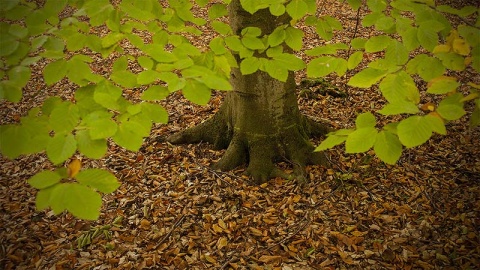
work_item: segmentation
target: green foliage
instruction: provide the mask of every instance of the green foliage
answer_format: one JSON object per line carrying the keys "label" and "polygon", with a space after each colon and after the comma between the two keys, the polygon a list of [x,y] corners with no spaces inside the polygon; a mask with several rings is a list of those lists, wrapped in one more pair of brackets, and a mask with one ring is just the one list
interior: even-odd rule
{"label": "green foliage", "polygon": [[[88,169],[78,172],[81,165],[73,161],[69,166],[70,173],[65,176],[62,170],[52,171],[43,171],[38,173],[28,180],[28,183],[39,190],[36,200],[37,209],[41,210],[50,207],[57,214],[67,210],[79,218],[93,220],[97,219],[100,213],[101,201],[101,195],[94,190],[105,193],[110,193],[117,189],[119,184],[115,176],[110,173],[110,172],[98,169]],[[69,178],[74,177],[78,182],[65,182]],[[76,171],[73,174],[72,170]]]}
{"label": "green foliage", "polygon": [[[395,0],[366,0],[369,13],[362,17],[361,26],[374,28],[380,35],[367,38],[357,38],[345,43],[331,42],[336,32],[344,27],[336,18],[319,14],[315,0],[240,0],[242,7],[251,14],[267,8],[273,16],[289,16],[291,20],[268,34],[256,27],[247,27],[239,33],[233,33],[231,27],[222,21],[228,14],[227,6],[231,1],[215,1],[208,9],[208,20],[196,17],[192,10],[194,0],[168,1],[147,0],[143,1],[123,0],[116,6],[107,0],[89,1],[49,0],[43,5],[25,1],[11,0],[0,5],[0,78],[0,99],[18,103],[22,97],[22,89],[29,84],[33,65],[45,63],[42,74],[47,87],[66,81],[73,85],[75,96],[69,101],[56,97],[47,98],[42,106],[33,109],[17,123],[0,126],[0,153],[10,158],[44,151],[52,163],[59,167],[76,154],[95,159],[106,155],[108,139],[129,150],[138,151],[154,123],[168,123],[168,112],[157,103],[173,92],[181,90],[184,96],[192,102],[203,105],[209,102],[212,90],[232,90],[229,80],[232,68],[239,68],[244,75],[262,71],[281,81],[287,81],[289,72],[306,69],[308,77],[323,77],[333,73],[339,76],[355,72],[348,82],[351,87],[368,88],[377,85],[387,103],[378,113],[387,117],[401,115],[402,120],[379,127],[373,113],[364,113],[357,116],[355,129],[342,129],[332,133],[316,148],[320,151],[345,143],[347,153],[359,153],[373,150],[380,159],[392,165],[400,158],[403,147],[413,147],[425,143],[434,133],[446,134],[445,124],[467,115],[465,103],[473,103],[473,113],[469,114],[471,128],[480,125],[480,85],[459,82],[449,71],[480,71],[480,31],[479,8],[469,6],[458,9],[447,6],[435,6],[433,1]],[[106,172],[94,169],[67,176],[60,169],[53,172],[45,171],[34,176],[28,183],[38,189],[37,206],[40,210],[50,206],[56,214],[66,210],[81,218],[96,219],[102,200],[97,192],[112,193],[118,186],[114,177]],[[302,50],[304,33],[295,23],[303,20],[328,44],[305,51],[312,59],[307,63],[290,52]],[[184,34],[201,38],[202,33],[196,26],[210,25],[217,33],[206,48],[196,48]],[[114,58],[112,70],[99,70],[92,65],[95,55]],[[465,21],[476,21],[475,25],[464,23],[453,29],[445,14],[461,17]],[[366,67],[357,71],[358,66],[367,60],[370,53],[381,53],[383,58],[367,63]],[[139,52],[138,56],[127,55],[120,44],[127,42]],[[141,101],[129,101],[127,92],[141,92]],[[428,87],[422,94],[413,78],[421,78]],[[357,11],[362,5],[362,0],[347,0],[348,4]],[[68,6],[73,7],[74,15],[66,17],[58,15]],[[422,98],[430,95],[442,101],[432,105]],[[146,41],[137,35],[138,31],[151,33],[151,40]],[[100,26],[108,31],[100,37],[92,33]],[[212,1],[196,0],[202,8]]]}

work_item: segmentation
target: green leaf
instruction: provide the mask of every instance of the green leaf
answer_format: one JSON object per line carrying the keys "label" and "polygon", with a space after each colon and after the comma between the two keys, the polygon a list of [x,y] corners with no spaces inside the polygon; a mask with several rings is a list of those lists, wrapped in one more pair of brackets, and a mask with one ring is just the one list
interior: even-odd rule
{"label": "green leaf", "polygon": [[444,121],[440,117],[430,114],[425,116],[425,120],[429,123],[432,130],[432,131],[442,135],[446,135],[447,133],[447,132]]}
{"label": "green leaf", "polygon": [[67,76],[72,82],[77,84],[81,86],[84,86],[88,84],[94,76],[92,71],[87,63],[86,63],[80,59],[78,59],[72,58],[68,63],[67,72]]}
{"label": "green leaf", "polygon": [[425,54],[421,54],[416,56],[411,60],[407,63],[407,69],[406,69],[409,74],[418,74],[423,80],[428,81],[434,78],[441,76],[445,72],[445,68],[440,60],[436,58],[431,57]]}
{"label": "green leaf", "polygon": [[77,105],[67,101],[60,104],[55,107],[52,111],[50,115],[50,120],[49,122],[55,132],[60,133],[68,133],[72,131],[77,125],[79,120],[80,120],[80,116],[79,111]]}
{"label": "green leaf", "polygon": [[138,131],[144,128],[140,124],[136,122],[132,122],[128,121],[129,122],[124,122],[119,125],[117,133],[112,137],[115,142],[119,145],[131,151],[138,151],[143,143],[143,136]]}
{"label": "green leaf", "polygon": [[137,75],[131,72],[126,70],[121,71],[112,72],[110,76],[110,78],[116,83],[126,88],[134,88],[137,84]]}
{"label": "green leaf", "polygon": [[386,106],[379,111],[378,112],[384,115],[389,115],[408,114],[415,114],[420,112],[416,104],[413,103],[408,101],[395,101],[397,102],[387,104]]}
{"label": "green leaf", "polygon": [[268,44],[272,47],[274,47],[279,45],[283,43],[286,37],[286,32],[284,26],[278,26],[268,37]]}
{"label": "green leaf", "polygon": [[76,217],[83,219],[90,220],[97,220],[100,214],[100,210],[102,203],[101,196],[96,192],[90,188],[76,183],[65,183],[63,190],[64,194],[63,198],[66,209]]}
{"label": "green leaf", "polygon": [[204,84],[196,80],[192,79],[186,81],[186,84],[182,90],[183,95],[189,100],[197,104],[202,105],[206,105],[210,99],[211,95],[211,89]]}
{"label": "green leaf", "polygon": [[418,89],[413,79],[404,71],[400,71],[400,72],[392,74],[387,75],[382,81],[379,86],[382,93],[385,98],[391,103],[402,103],[405,101],[410,101],[417,105],[420,101],[420,94]]}
{"label": "green leaf", "polygon": [[254,57],[250,57],[243,59],[241,63],[240,64],[240,69],[242,74],[245,75],[251,74],[255,72],[259,69],[260,65],[260,62],[258,58]]}
{"label": "green leaf", "polygon": [[232,30],[229,24],[224,23],[219,21],[213,21],[211,24],[214,30],[218,32],[219,34],[223,35],[227,35],[231,34]]}
{"label": "green leaf", "polygon": [[221,55],[226,53],[227,51],[226,47],[225,46],[224,39],[220,37],[216,37],[210,41],[209,46],[213,52],[217,55]]}
{"label": "green leaf", "polygon": [[[89,129],[90,138],[93,140],[104,139],[112,136],[116,133],[117,129],[117,123],[110,118],[102,118],[92,119],[92,118],[87,116],[87,117],[84,121],[87,126],[88,131]],[[95,113],[93,113],[88,116],[90,116]]]}
{"label": "green leaf", "polygon": [[241,5],[243,9],[251,14],[253,14],[258,10],[262,8],[262,7],[261,3],[258,3],[258,0],[240,0]]}
{"label": "green leaf", "polygon": [[120,56],[113,64],[113,72],[123,71],[127,69],[128,65],[128,58],[125,56]]}
{"label": "green leaf", "polygon": [[316,147],[315,151],[324,151],[324,150],[332,148],[337,145],[341,144],[346,141],[347,137],[348,136],[339,136],[332,134],[333,135],[329,135],[326,139],[322,141],[320,145]]}
{"label": "green leaf", "polygon": [[62,178],[59,174],[53,171],[41,171],[29,179],[28,182],[31,186],[37,189],[44,189],[54,185],[60,182]]}
{"label": "green leaf", "polygon": [[443,65],[444,66],[449,69],[456,71],[462,71],[466,68],[465,61],[464,57],[454,52],[449,52],[447,53],[437,53],[435,56],[441,60]]}
{"label": "green leaf", "polygon": [[389,44],[394,40],[388,36],[383,35],[381,36],[376,36],[369,38],[365,44],[365,51],[368,52],[378,52],[383,50],[389,46]]}
{"label": "green leaf", "polygon": [[160,75],[159,72],[152,70],[147,70],[143,71],[137,75],[137,83],[140,84],[144,85],[149,84],[154,82],[158,79]]}
{"label": "green leaf", "polygon": [[65,161],[72,156],[75,152],[77,147],[77,143],[73,135],[74,134],[54,134],[56,135],[52,138],[47,146],[46,151],[48,157],[53,164],[59,164]]}
{"label": "green leaf", "polygon": [[88,169],[80,171],[75,178],[80,184],[88,186],[99,191],[103,193],[111,193],[115,191],[120,185],[117,179],[113,174],[108,171],[100,169]]}
{"label": "green leaf", "polygon": [[378,21],[382,18],[386,17],[385,16],[382,12],[373,12],[369,14],[368,14],[363,18],[362,22],[362,26],[367,27],[373,26]]}
{"label": "green leaf", "polygon": [[419,47],[421,45],[420,44],[417,37],[418,36],[418,32],[417,28],[411,27],[409,29],[401,33],[400,33],[402,37],[403,43],[407,49],[411,51]]}
{"label": "green leaf", "polygon": [[44,70],[43,74],[45,82],[47,85],[51,85],[59,81],[64,78],[67,74],[67,68],[68,64],[66,60],[62,59],[47,64]]}
{"label": "green leaf", "polygon": [[219,90],[223,90],[227,91],[232,90],[232,87],[229,81],[225,77],[216,75],[214,74],[204,74],[200,80],[199,81],[201,82],[211,89]]}
{"label": "green leaf", "polygon": [[22,97],[22,88],[18,86],[17,86],[12,82],[8,80],[3,80],[5,81],[0,81],[0,99],[4,98],[7,100],[15,103],[20,101]]}
{"label": "green leaf", "polygon": [[356,50],[364,49],[365,47],[365,45],[368,40],[369,39],[359,38],[355,38],[351,40],[351,45],[353,49],[358,49]]}
{"label": "green leaf", "polygon": [[242,39],[242,44],[247,48],[253,50],[261,50],[265,49],[265,45],[260,38],[255,37],[251,36],[244,36]]}
{"label": "green leaf", "polygon": [[88,130],[81,130],[76,132],[75,137],[77,141],[78,146],[78,150],[84,155],[89,158],[95,159],[99,159],[105,155],[107,151],[107,143],[106,139],[92,140]]}
{"label": "green leaf", "polygon": [[280,3],[276,4],[273,4],[269,6],[269,10],[272,15],[277,16],[277,17],[282,15],[286,12],[286,8],[285,8],[284,4]]}
{"label": "green leaf", "polygon": [[287,27],[285,30],[285,42],[288,46],[294,50],[298,51],[302,48],[303,44],[303,39],[304,33],[303,31],[293,27]]}
{"label": "green leaf", "polygon": [[308,9],[308,7],[304,0],[292,0],[288,5],[287,3],[286,9],[287,13],[293,18],[291,19],[297,20],[303,17],[307,13]]}
{"label": "green leaf", "polygon": [[228,11],[226,5],[224,4],[214,4],[209,8],[208,12],[208,16],[211,20],[228,15]]}
{"label": "green leaf", "polygon": [[376,120],[373,114],[369,112],[365,112],[367,113],[363,113],[357,116],[355,123],[356,123],[356,128],[359,129],[364,128],[368,128],[375,127],[376,123]]}
{"label": "green leaf", "polygon": [[284,53],[273,56],[273,58],[277,64],[278,63],[281,67],[288,69],[288,70],[297,71],[302,69],[305,68],[305,64],[303,60],[292,54]]}
{"label": "green leaf", "polygon": [[455,91],[460,85],[461,84],[456,81],[456,78],[451,77],[441,76],[430,81],[429,84],[427,91],[428,93],[437,94],[444,94]]}
{"label": "green leaf", "polygon": [[406,64],[409,59],[409,53],[410,53],[402,43],[395,40],[396,41],[392,41],[386,49],[385,54],[385,59],[388,61],[392,62],[392,65],[397,66],[402,66]]}
{"label": "green leaf", "polygon": [[31,71],[30,68],[23,66],[17,66],[15,67],[10,69],[7,73],[10,81],[15,85],[22,88],[26,85],[29,80],[31,75]]}
{"label": "green leaf", "polygon": [[367,127],[361,128],[356,130],[349,135],[347,139],[345,144],[346,148],[346,153],[362,153],[367,151],[374,146],[378,132],[374,127]]}
{"label": "green leaf", "polygon": [[387,2],[384,0],[367,0],[367,5],[371,11],[372,10],[374,12],[382,12],[386,9],[387,5]]}
{"label": "green leaf", "polygon": [[431,52],[432,52],[436,45],[438,45],[438,36],[437,32],[433,30],[429,27],[425,25],[421,25],[418,29],[417,34],[417,38],[420,44],[426,49]]}
{"label": "green leaf", "polygon": [[363,52],[359,51],[358,51],[354,53],[349,57],[347,64],[347,68],[351,70],[352,69],[356,68],[361,62],[363,59]]}
{"label": "green leaf", "polygon": [[343,59],[329,56],[319,57],[311,61],[307,66],[307,77],[323,77],[329,74],[334,72],[341,76],[346,73],[347,67],[347,61]]}
{"label": "green leaf", "polygon": [[353,76],[349,81],[348,84],[349,86],[363,88],[368,88],[379,81],[380,80],[386,75],[387,75],[388,71],[370,68],[366,68]]}
{"label": "green leaf", "polygon": [[432,129],[431,125],[428,120],[421,116],[412,116],[405,119],[400,122],[397,127],[398,136],[402,144],[409,148],[413,147],[418,146],[426,142],[432,135]]}
{"label": "green leaf", "polygon": [[353,8],[351,9],[357,10],[359,9],[362,3],[362,1],[360,0],[347,0],[348,4]]}
{"label": "green leaf", "polygon": [[139,56],[137,59],[137,61],[140,65],[142,67],[148,70],[154,69],[153,68],[154,64],[154,60],[153,62],[152,58],[145,56]]}
{"label": "green leaf", "polygon": [[253,37],[257,37],[261,36],[262,32],[261,28],[257,27],[247,27],[241,30],[241,34],[245,37],[246,36]]}
{"label": "green leaf", "polygon": [[47,209],[50,205],[50,199],[52,191],[55,187],[55,186],[52,187],[44,189],[38,191],[36,195],[36,207],[37,211],[41,211]]}
{"label": "green leaf", "polygon": [[146,102],[142,103],[141,102],[142,112],[142,113],[146,114],[153,122],[160,123],[167,123],[168,121],[168,113],[161,105]]}
{"label": "green leaf", "polygon": [[446,103],[442,101],[436,110],[438,114],[447,120],[455,120],[459,119],[466,114],[465,110],[463,108],[462,104],[452,104]]}
{"label": "green leaf", "polygon": [[104,107],[108,109],[116,109],[118,105],[117,101],[120,97],[122,94],[122,89],[110,83],[105,81],[105,82],[100,83],[96,86],[95,91],[93,96],[95,101],[96,102]]}
{"label": "green leaf", "polygon": [[458,31],[461,36],[465,38],[468,43],[473,47],[476,47],[480,45],[480,29],[471,26],[461,25],[459,26],[458,27]]}
{"label": "green leaf", "polygon": [[402,152],[402,145],[400,141],[396,135],[390,132],[386,131],[382,131],[377,134],[376,139],[374,146],[374,150],[377,156],[384,162],[392,165],[396,163],[400,157]]}
{"label": "green leaf", "polygon": [[154,85],[152,86],[151,86],[146,90],[142,93],[141,99],[144,100],[148,101],[161,100],[165,98],[170,94],[169,90],[165,87],[158,85]]}
{"label": "green leaf", "polygon": [[55,214],[59,214],[65,210],[66,208],[66,203],[65,203],[67,195],[65,191],[66,183],[60,183],[49,188],[48,188],[41,191],[47,191],[47,194],[45,194],[45,197],[49,196],[48,201],[49,205],[52,209]]}
{"label": "green leaf", "polygon": [[287,80],[289,71],[287,71],[289,70],[276,62],[278,61],[266,61],[265,64],[265,70],[271,77],[280,81],[284,82]]}
{"label": "green leaf", "polygon": [[171,63],[177,61],[178,59],[173,53],[166,51],[165,50],[163,46],[156,44],[150,44],[145,47],[144,52],[158,62],[163,63]]}

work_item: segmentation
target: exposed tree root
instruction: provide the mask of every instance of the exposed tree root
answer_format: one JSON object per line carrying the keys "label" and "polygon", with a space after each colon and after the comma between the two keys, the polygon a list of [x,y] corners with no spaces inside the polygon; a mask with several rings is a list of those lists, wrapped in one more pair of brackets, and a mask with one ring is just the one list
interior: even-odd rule
{"label": "exposed tree root", "polygon": [[[274,177],[280,177],[288,179],[295,179],[300,182],[306,182],[306,166],[316,164],[326,165],[326,160],[323,153],[313,152],[314,147],[308,139],[312,136],[320,136],[330,132],[329,128],[306,117],[302,116],[296,125],[283,129],[279,133],[269,135],[248,133],[235,129],[227,122],[226,111],[222,109],[210,119],[196,126],[174,134],[167,138],[170,143],[177,144],[205,142],[213,144],[216,149],[227,149],[224,155],[217,163],[212,165],[213,169],[224,170],[230,170],[243,164],[248,164],[246,173],[252,177],[256,183],[263,183]],[[275,162],[287,159],[293,166],[293,175],[288,175],[277,167]]]}

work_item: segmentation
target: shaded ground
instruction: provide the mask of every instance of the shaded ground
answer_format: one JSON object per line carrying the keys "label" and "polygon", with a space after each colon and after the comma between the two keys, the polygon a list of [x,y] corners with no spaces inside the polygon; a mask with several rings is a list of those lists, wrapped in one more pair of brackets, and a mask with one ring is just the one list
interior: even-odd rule
{"label": "shaded ground", "polygon": [[[308,166],[309,183],[302,187],[278,178],[256,187],[242,173],[244,168],[225,173],[210,170],[208,164],[219,159],[223,152],[211,150],[207,144],[174,146],[160,140],[165,136],[203,121],[217,109],[222,97],[217,92],[208,106],[199,107],[185,101],[178,92],[163,102],[170,114],[170,124],[156,126],[140,151],[134,154],[111,144],[107,156],[99,161],[84,160],[84,166],[108,168],[121,180],[122,186],[113,194],[105,196],[101,218],[96,222],[79,221],[68,214],[57,216],[48,211],[35,212],[35,192],[25,181],[41,169],[52,168],[43,155],[24,157],[11,161],[1,157],[0,183],[0,269],[239,269],[478,269],[480,260],[480,129],[468,130],[465,119],[449,123],[447,136],[436,136],[423,146],[405,151],[397,166],[387,166],[369,154],[345,155],[342,146],[326,153],[332,167]],[[353,126],[356,113],[382,108],[377,89],[361,90],[344,87],[345,78],[330,77],[325,80],[331,88],[347,94],[337,95],[317,89],[299,89],[301,110],[307,115],[328,121],[337,128]],[[26,90],[25,97],[19,105],[0,103],[2,124],[15,121],[42,98],[69,87],[65,83],[46,90],[38,73]],[[338,6],[334,14],[348,25],[338,36],[346,40],[352,37],[355,16]],[[480,82],[478,73],[467,72],[461,80]],[[320,43],[312,36],[306,36],[307,47]],[[92,237],[96,230],[100,233],[88,243],[76,240]],[[364,29],[358,35],[371,35],[371,29]],[[283,167],[290,171],[291,165],[284,163]],[[130,93],[133,99],[141,93]]]}

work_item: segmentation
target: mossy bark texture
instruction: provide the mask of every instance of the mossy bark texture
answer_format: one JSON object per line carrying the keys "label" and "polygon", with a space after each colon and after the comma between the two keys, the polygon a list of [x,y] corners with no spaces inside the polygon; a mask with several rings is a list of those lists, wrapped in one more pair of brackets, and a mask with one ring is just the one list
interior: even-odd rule
{"label": "mossy bark texture", "polygon": [[[279,176],[292,178],[276,168],[275,162],[279,160],[289,160],[294,166],[294,177],[301,181],[305,181],[305,166],[309,164],[320,164],[324,163],[323,153],[313,152],[314,148],[309,140],[310,136],[325,134],[329,130],[322,125],[314,122],[303,115],[299,112],[295,90],[294,75],[291,71],[286,82],[282,82],[272,78],[266,73],[261,71],[248,75],[242,75],[238,69],[233,69],[231,76],[231,83],[234,90],[227,93],[225,100],[216,114],[211,118],[199,125],[172,135],[167,140],[172,143],[193,143],[202,141],[212,143],[216,149],[227,149],[224,155],[214,168],[222,170],[229,170],[243,164],[248,164],[247,171],[257,183],[263,183],[272,177]],[[279,25],[284,24],[289,18],[274,17],[266,10],[260,10],[252,15],[242,9],[238,0],[233,0],[230,5],[230,22],[233,30],[238,32],[245,27],[254,26],[261,28],[263,34],[269,34]]]}

